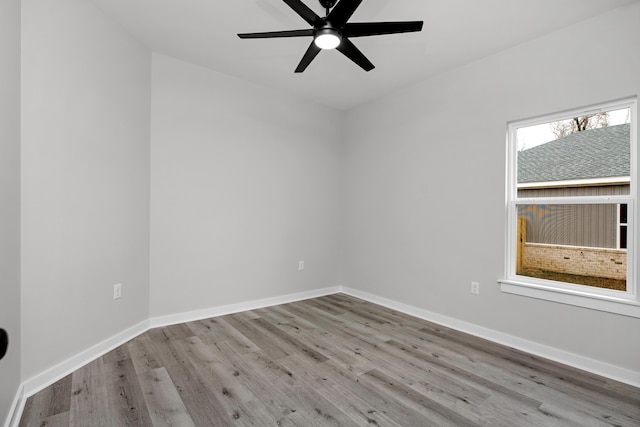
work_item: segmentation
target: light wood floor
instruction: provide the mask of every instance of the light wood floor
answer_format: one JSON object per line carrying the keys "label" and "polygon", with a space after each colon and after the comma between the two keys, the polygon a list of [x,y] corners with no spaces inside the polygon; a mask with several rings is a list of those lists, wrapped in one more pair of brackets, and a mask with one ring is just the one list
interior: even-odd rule
{"label": "light wood floor", "polygon": [[19,426],[383,426],[640,426],[640,389],[632,387],[533,356],[341,294],[337,294],[294,303],[150,330],[29,398]]}

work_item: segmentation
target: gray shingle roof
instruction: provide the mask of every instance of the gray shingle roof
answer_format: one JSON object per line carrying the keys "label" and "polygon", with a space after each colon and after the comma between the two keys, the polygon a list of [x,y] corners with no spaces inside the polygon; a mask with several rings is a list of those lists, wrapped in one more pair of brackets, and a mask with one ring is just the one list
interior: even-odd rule
{"label": "gray shingle roof", "polygon": [[525,183],[626,176],[630,175],[630,124],[624,124],[579,132],[532,148],[518,153],[518,183]]}

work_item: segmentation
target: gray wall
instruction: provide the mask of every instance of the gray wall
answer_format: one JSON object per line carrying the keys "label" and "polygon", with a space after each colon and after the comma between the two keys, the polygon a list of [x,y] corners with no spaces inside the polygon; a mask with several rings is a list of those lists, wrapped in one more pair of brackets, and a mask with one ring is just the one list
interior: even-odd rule
{"label": "gray wall", "polygon": [[[344,285],[536,342],[640,372],[640,319],[501,293],[497,281],[503,274],[505,254],[505,139],[507,122],[638,94],[640,90],[640,4],[634,4],[456,69],[350,112],[346,124],[346,196]],[[470,281],[481,282],[480,296],[470,294]],[[571,46],[589,46],[585,54],[574,54]]]}
{"label": "gray wall", "polygon": [[[341,122],[336,111],[310,104],[246,82],[154,53],[153,62],[151,180],[151,315],[156,316],[318,289],[337,285],[338,225],[340,186]],[[305,260],[305,271],[298,271],[298,260]]]}
{"label": "gray wall", "polygon": [[20,373],[20,239],[19,235],[20,225],[20,0],[0,0],[0,327],[8,331],[10,344],[7,355],[0,362],[0,425],[4,421],[21,382]]}
{"label": "gray wall", "polygon": [[[149,239],[150,53],[87,2],[82,0],[28,0],[22,2],[22,354],[22,371],[24,380],[148,318],[149,291],[148,276]],[[113,301],[113,286],[122,282],[122,299]]]}

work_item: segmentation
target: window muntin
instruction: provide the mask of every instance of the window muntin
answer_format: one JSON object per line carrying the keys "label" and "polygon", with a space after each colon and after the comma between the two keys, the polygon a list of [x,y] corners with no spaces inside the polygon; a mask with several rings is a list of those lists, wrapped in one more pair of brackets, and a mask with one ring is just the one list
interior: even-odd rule
{"label": "window muntin", "polygon": [[[503,291],[580,305],[584,304],[571,300],[572,295],[640,305],[636,293],[633,223],[636,195],[636,157],[637,134],[636,128],[637,106],[632,99],[509,124],[508,139],[509,143],[508,186],[508,248],[505,279],[501,281]],[[610,273],[608,269],[596,267],[594,272],[583,275],[538,268],[537,272],[523,269],[523,261],[527,262],[524,244],[531,246],[538,252],[548,250],[561,260],[551,270],[566,267],[569,258],[584,258],[594,252],[601,252],[599,262],[608,263],[617,268],[617,274]],[[549,135],[548,127],[563,121],[595,114],[604,116],[608,126],[599,125],[559,138],[553,136],[545,140],[543,135]],[[522,221],[530,239],[522,242]],[[598,308],[597,302],[584,305]]]}

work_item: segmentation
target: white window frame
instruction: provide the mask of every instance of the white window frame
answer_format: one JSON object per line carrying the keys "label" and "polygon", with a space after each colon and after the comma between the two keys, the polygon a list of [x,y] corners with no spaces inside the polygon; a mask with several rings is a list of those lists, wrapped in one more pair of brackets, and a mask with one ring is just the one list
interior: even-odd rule
{"label": "white window frame", "polygon": [[[507,123],[507,190],[506,201],[507,219],[505,273],[503,278],[499,280],[502,292],[588,308],[640,318],[640,298],[636,275],[638,261],[635,252],[638,241],[635,230],[637,220],[636,211],[638,191],[637,158],[638,139],[637,128],[638,117],[637,99],[635,97],[523,120]],[[517,198],[517,130],[521,128],[606,111],[616,110],[629,107],[631,113],[630,136],[630,194],[622,196],[552,197]],[[627,203],[627,291],[619,291],[536,278],[516,274],[517,205],[528,204],[604,204]]]}

